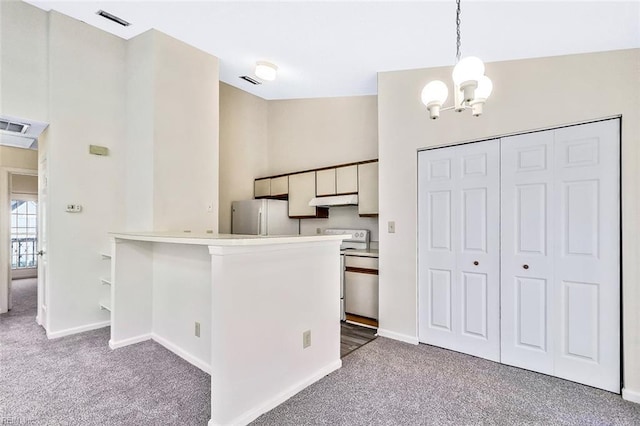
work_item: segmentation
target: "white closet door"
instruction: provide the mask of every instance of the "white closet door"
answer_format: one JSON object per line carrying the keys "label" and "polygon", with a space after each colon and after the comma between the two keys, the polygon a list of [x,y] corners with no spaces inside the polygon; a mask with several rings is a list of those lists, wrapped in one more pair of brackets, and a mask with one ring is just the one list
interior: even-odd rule
{"label": "white closet door", "polygon": [[555,376],[620,393],[620,255],[619,120],[609,120],[590,124],[559,129],[555,133],[555,174],[554,203],[558,212],[555,245],[556,258],[553,288],[555,337]]}
{"label": "white closet door", "polygon": [[501,298],[502,319],[501,324],[501,359],[503,363],[553,375],[553,338],[549,334],[551,315],[553,267],[553,213],[551,205],[553,181],[553,131],[520,135],[501,139],[502,206],[501,213],[501,275],[502,279]]}
{"label": "white closet door", "polygon": [[419,335],[420,341],[496,361],[500,359],[499,313],[499,205],[499,140],[419,152],[419,310],[420,314]]}
{"label": "white closet door", "polygon": [[502,139],[502,345],[502,362],[553,375],[615,392],[620,392],[620,359],[619,299],[620,295],[619,150],[619,120],[612,120]]}

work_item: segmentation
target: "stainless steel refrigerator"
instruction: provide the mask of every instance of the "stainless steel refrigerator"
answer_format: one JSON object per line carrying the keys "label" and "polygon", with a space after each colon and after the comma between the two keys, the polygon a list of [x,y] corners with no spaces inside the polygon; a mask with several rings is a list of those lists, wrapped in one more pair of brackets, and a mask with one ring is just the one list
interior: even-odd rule
{"label": "stainless steel refrigerator", "polygon": [[299,224],[299,219],[290,219],[288,216],[288,201],[265,199],[236,201],[232,202],[232,218],[231,225],[233,234],[258,235],[296,235],[300,233]]}

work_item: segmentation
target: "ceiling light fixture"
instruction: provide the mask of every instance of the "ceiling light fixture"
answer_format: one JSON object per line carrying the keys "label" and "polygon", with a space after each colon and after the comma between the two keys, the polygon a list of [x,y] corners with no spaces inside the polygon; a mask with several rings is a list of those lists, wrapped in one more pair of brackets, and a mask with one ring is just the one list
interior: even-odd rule
{"label": "ceiling light fixture", "polygon": [[267,81],[271,81],[275,80],[277,73],[278,67],[270,62],[262,61],[257,61],[255,71],[255,76],[263,80]]}
{"label": "ceiling light fixture", "polygon": [[454,84],[454,106],[443,108],[442,107],[448,96],[448,88],[444,82],[437,80],[429,82],[423,89],[421,95],[422,102],[426,105],[432,119],[437,119],[441,111],[452,110],[460,112],[466,109],[471,109],[474,116],[480,116],[483,111],[483,105],[493,90],[493,85],[490,79],[484,75],[485,69],[484,63],[476,57],[471,56],[460,59],[461,36],[460,30],[461,16],[460,0],[456,0],[457,7],[456,14],[456,27],[457,31],[456,48],[456,64],[453,70],[452,77]]}

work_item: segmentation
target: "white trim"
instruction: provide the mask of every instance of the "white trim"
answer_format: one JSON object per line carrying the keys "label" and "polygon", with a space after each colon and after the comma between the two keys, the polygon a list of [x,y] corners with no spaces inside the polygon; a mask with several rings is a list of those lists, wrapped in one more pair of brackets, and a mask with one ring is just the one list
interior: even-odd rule
{"label": "white trim", "polygon": [[[342,367],[342,361],[338,359],[317,371],[316,373],[297,383],[269,400],[265,401],[263,404],[248,411],[237,417],[231,421],[224,423],[239,426],[243,426],[248,424],[263,414],[271,410],[284,402],[302,390],[338,369]],[[208,426],[220,426],[211,419],[208,423]]]}
{"label": "white trim", "polygon": [[636,403],[640,404],[640,392],[636,391],[632,391],[625,388],[623,388],[622,391],[622,398],[625,400]]}
{"label": "white trim", "polygon": [[77,327],[62,330],[53,332],[47,330],[47,339],[55,339],[66,336],[84,332],[102,328],[106,327],[110,325],[110,321],[104,321],[102,322],[94,323]]}
{"label": "white trim", "polygon": [[197,367],[203,371],[211,375],[211,365],[208,363],[193,355],[162,337],[154,333],[151,333],[151,338],[158,343],[167,349],[180,357],[191,364]]}
{"label": "white trim", "polygon": [[389,330],[378,328],[377,336],[378,336],[392,339],[415,345],[418,345],[419,343],[418,337],[397,333]]}
{"label": "white trim", "polygon": [[116,342],[111,339],[109,341],[109,346],[111,350],[127,346],[145,341],[152,339],[152,335],[149,333],[122,340]]}

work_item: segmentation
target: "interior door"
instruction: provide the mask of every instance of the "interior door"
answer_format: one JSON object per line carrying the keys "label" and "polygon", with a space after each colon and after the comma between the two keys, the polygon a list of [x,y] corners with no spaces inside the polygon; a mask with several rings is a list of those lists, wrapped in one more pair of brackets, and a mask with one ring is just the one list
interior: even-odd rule
{"label": "interior door", "polygon": [[419,195],[418,199],[419,229],[419,341],[497,361],[500,359],[499,302],[499,217],[495,212],[499,211],[499,139],[484,142],[419,152]]}
{"label": "interior door", "polygon": [[48,298],[49,292],[47,279],[48,267],[47,245],[48,223],[47,209],[48,207],[48,183],[47,160],[46,155],[40,153],[40,157],[38,173],[38,219],[37,234],[39,250],[37,287],[38,308],[36,321],[48,331]]}
{"label": "interior door", "polygon": [[620,392],[620,255],[619,120],[610,120],[595,123],[505,138],[502,146],[502,362],[553,375],[615,392]]}

